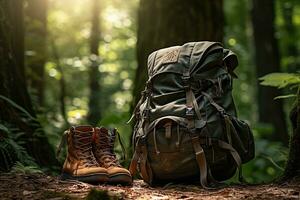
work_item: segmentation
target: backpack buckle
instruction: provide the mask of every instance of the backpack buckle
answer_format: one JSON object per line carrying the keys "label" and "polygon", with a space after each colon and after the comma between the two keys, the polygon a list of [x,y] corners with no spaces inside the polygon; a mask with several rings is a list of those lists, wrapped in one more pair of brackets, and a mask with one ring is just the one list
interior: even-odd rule
{"label": "backpack buckle", "polygon": [[185,115],[186,113],[186,118],[189,119],[190,119],[194,118],[195,112],[194,113],[194,108],[192,107],[186,107],[186,111]]}

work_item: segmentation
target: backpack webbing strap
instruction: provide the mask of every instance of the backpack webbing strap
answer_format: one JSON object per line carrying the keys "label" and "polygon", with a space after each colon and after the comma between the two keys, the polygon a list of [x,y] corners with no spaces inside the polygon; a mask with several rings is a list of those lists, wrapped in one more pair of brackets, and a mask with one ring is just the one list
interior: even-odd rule
{"label": "backpack webbing strap", "polygon": [[140,160],[140,170],[143,180],[151,185],[152,181],[152,171],[147,161],[148,153],[147,149],[145,145],[144,146],[143,144],[141,148],[142,152]]}
{"label": "backpack webbing strap", "polygon": [[141,138],[138,138],[137,143],[136,141],[134,153],[132,158],[131,161],[129,168],[130,174],[131,172],[132,177],[136,174],[138,165],[138,163],[140,160],[142,151],[141,146]]}
{"label": "backpack webbing strap", "polygon": [[194,114],[194,107],[193,102],[192,91],[189,84],[190,76],[188,71],[187,71],[183,73],[183,82],[186,93],[186,111],[187,125],[188,129],[193,129],[195,127]]}
{"label": "backpack webbing strap", "polygon": [[241,166],[242,162],[240,157],[238,153],[232,146],[232,145],[229,144],[220,140],[218,140],[218,143],[217,143],[219,147],[227,150],[230,152],[233,158],[236,163],[238,168]]}
{"label": "backpack webbing strap", "polygon": [[137,169],[138,161],[140,157],[140,147],[138,146],[137,145],[133,155],[129,168],[130,173],[132,176],[133,177],[136,173]]}
{"label": "backpack webbing strap", "polygon": [[202,94],[203,95],[208,99],[212,106],[213,105],[216,109],[216,110],[222,114],[226,112],[225,111],[224,108],[219,105],[214,101],[210,95],[205,92],[201,92]]}
{"label": "backpack webbing strap", "polygon": [[140,172],[143,179],[145,181],[150,184],[151,184],[153,175],[152,176],[152,171],[148,163],[147,162],[148,152],[146,147],[145,144],[141,144],[140,139],[139,139],[137,143],[136,148],[134,152],[133,157],[130,164],[129,169],[130,173],[132,176],[132,177],[136,174],[138,166],[139,165]]}
{"label": "backpack webbing strap", "polygon": [[203,149],[200,144],[198,135],[192,138],[192,142],[196,157],[197,162],[200,172],[200,183],[203,188],[209,189],[207,181],[207,163],[204,150]]}
{"label": "backpack webbing strap", "polygon": [[[210,146],[211,145],[215,145],[221,148],[229,151],[234,160],[238,170],[238,176],[239,180],[241,183],[245,182],[242,173],[242,161],[240,156],[236,150],[234,149],[232,145],[222,141],[223,140],[219,140],[210,138],[206,139],[200,138],[199,141],[200,141],[200,145],[202,144],[206,145],[205,144]],[[219,182],[214,179],[211,173],[209,166],[208,167],[208,181],[209,179],[211,183],[218,185],[222,185],[223,184]]]}
{"label": "backpack webbing strap", "polygon": [[236,163],[238,171],[238,178],[241,183],[244,182],[245,182],[242,174],[242,162],[241,158],[238,153],[232,146],[232,145],[229,144],[220,140],[218,140],[218,146],[224,149],[229,150],[232,156]]}
{"label": "backpack webbing strap", "polygon": [[198,119],[202,119],[199,107],[193,91],[192,90],[190,84],[190,77],[189,72],[184,72],[182,77],[184,86],[186,93],[186,110],[187,126],[190,130],[195,128],[195,112],[196,114]]}

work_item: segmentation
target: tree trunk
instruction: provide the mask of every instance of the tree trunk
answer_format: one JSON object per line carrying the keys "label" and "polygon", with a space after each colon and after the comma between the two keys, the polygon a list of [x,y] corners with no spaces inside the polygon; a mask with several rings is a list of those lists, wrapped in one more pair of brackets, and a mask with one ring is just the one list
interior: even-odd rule
{"label": "tree trunk", "polygon": [[140,98],[140,93],[144,88],[147,77],[147,58],[150,53],[161,48],[176,45],[181,45],[187,42],[204,40],[217,41],[222,41],[223,37],[223,26],[224,22],[223,13],[223,0],[204,0],[200,1],[196,0],[145,0],[141,0],[138,15],[137,55],[138,63],[134,84],[133,95],[133,107],[135,106]]}
{"label": "tree trunk", "polygon": [[99,15],[100,9],[99,0],[93,0],[92,13],[92,23],[90,41],[91,64],[89,72],[90,89],[89,108],[88,118],[87,119],[90,124],[95,125],[98,123],[101,118],[101,96],[100,92],[101,88],[100,83],[100,73],[98,69],[99,63],[99,53],[98,51],[100,39],[100,24]]}
{"label": "tree trunk", "polygon": [[[18,65],[18,72],[21,76],[17,77],[11,77],[15,80],[20,83],[21,87],[17,87],[17,84],[14,84],[14,81],[10,81],[6,82],[5,79],[1,79],[2,81],[3,87],[11,88],[9,92],[12,100],[25,109],[32,115],[35,116],[32,106],[31,101],[26,100],[30,98],[26,90],[22,90],[23,86],[26,86],[25,78],[24,65],[24,36],[23,13],[23,0],[17,0],[13,1],[6,1],[2,2],[2,6],[6,9],[3,14],[6,18],[5,21],[1,22],[3,31],[9,26],[6,33],[2,32],[3,36],[0,38],[1,40],[2,51],[6,45],[15,59],[8,61],[3,61],[4,63],[9,62],[17,62],[13,64]],[[5,75],[5,73],[12,73],[11,75],[13,76],[15,68],[14,69],[4,69],[0,71]],[[5,54],[9,52],[3,52]],[[1,94],[4,94],[1,90]],[[0,67],[4,67],[4,65]],[[7,71],[10,70],[11,72]],[[7,41],[4,40],[7,39]]]}
{"label": "tree trunk", "polygon": [[280,0],[283,18],[284,24],[283,22],[284,35],[283,52],[284,56],[290,57],[290,58],[287,64],[287,71],[292,73],[296,71],[297,71],[298,68],[300,63],[299,59],[297,59],[298,55],[298,47],[296,42],[294,41],[297,41],[297,34],[296,27],[293,21],[293,18],[296,2],[297,1],[283,0],[281,2]]}
{"label": "tree trunk", "polygon": [[[275,14],[274,9],[274,0],[253,0],[252,20],[254,37],[255,49],[255,53],[256,69],[257,77],[261,77],[269,73],[276,72],[280,72],[280,58],[277,40],[274,35],[275,30],[274,25]],[[274,129],[272,135],[270,139],[281,142],[285,145],[288,145],[289,138],[286,125],[284,114],[282,101],[278,100],[274,101],[275,97],[280,95],[280,93],[277,89],[268,87],[260,86],[258,83],[258,97],[259,121],[263,123],[271,124]]]}
{"label": "tree trunk", "polygon": [[47,22],[47,0],[27,0],[26,18],[26,51],[30,53],[26,60],[27,66],[26,70],[29,80],[28,79],[29,87],[33,89],[37,97],[38,102],[37,102],[40,106],[43,105],[44,97],[44,83],[45,85],[44,76],[44,67],[46,60],[47,55],[46,50]]}
{"label": "tree trunk", "polygon": [[[0,25],[0,78],[1,82],[0,87],[0,123],[6,122],[19,129],[19,131],[24,133],[21,139],[25,142],[24,146],[28,152],[37,162],[43,166],[47,166],[56,164],[56,160],[51,147],[39,123],[35,119],[35,114],[31,104],[31,101],[27,91],[22,62],[24,52],[23,45],[23,40],[19,37],[23,37],[23,31],[19,28],[23,26],[23,19],[22,15],[14,13],[23,13],[22,1],[1,0],[0,3],[0,14],[1,18]],[[22,32],[15,33],[17,29]],[[23,50],[23,54],[20,54],[21,50]]]}
{"label": "tree trunk", "polygon": [[300,87],[298,87],[298,91],[297,100],[295,104],[295,105],[290,113],[290,118],[292,125],[293,132],[291,137],[290,144],[289,154],[288,159],[283,176],[282,175],[281,181],[285,181],[296,177],[300,178],[300,127]]}
{"label": "tree trunk", "polygon": [[16,61],[20,69],[23,76],[23,78],[25,73],[24,70],[24,27],[23,14],[24,16],[23,7],[23,0],[15,0],[11,1],[8,1],[9,7],[6,9],[10,9],[7,16],[10,18],[12,24],[11,29],[12,38],[14,38],[12,41],[12,47],[14,55],[15,55]]}

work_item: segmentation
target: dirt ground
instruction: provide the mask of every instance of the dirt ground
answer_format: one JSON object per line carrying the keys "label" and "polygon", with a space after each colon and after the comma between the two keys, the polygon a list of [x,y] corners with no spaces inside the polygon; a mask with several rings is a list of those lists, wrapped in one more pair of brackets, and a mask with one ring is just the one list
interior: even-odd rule
{"label": "dirt ground", "polygon": [[169,199],[183,199],[187,200],[192,199],[217,200],[230,199],[270,199],[274,200],[281,199],[295,199],[300,200],[300,185],[295,182],[278,185],[272,184],[252,186],[248,186],[236,185],[216,190],[203,190],[200,186],[190,185],[170,185],[163,187],[150,187],[141,180],[135,180],[132,186],[127,186],[93,185],[75,181],[62,181],[57,178],[59,177],[53,177],[42,174],[22,174],[2,173],[0,176],[0,200],[15,199],[40,199],[60,200],[67,199],[144,199],[156,199],[160,200]]}

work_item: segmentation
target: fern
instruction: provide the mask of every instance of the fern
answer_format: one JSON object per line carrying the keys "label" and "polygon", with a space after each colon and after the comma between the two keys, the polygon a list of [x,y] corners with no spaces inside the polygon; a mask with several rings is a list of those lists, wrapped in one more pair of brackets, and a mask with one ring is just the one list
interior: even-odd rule
{"label": "fern", "polygon": [[5,130],[6,132],[6,137],[0,140],[0,171],[7,171],[14,165],[18,162],[25,166],[37,166],[37,165],[32,157],[27,153],[26,149],[22,146],[24,142],[21,138],[25,134],[18,129],[19,128],[13,127],[7,123],[3,123],[1,124],[0,125],[0,130]]}
{"label": "fern", "polygon": [[300,73],[270,73],[260,78],[259,80],[262,80],[261,85],[270,86],[279,88],[283,88],[290,87],[294,85],[300,85]]}
{"label": "fern", "polygon": [[[300,89],[300,74],[299,72],[297,73],[271,73],[264,76],[259,79],[260,80],[261,80],[260,84],[266,86],[276,87],[280,89],[284,88],[295,89],[293,88],[298,88],[299,91]],[[275,97],[275,101],[277,99],[294,98],[297,98],[297,94],[290,94],[286,95]]]}
{"label": "fern", "polygon": [[25,165],[22,163],[18,161],[13,167],[11,171],[17,173],[29,174],[34,173],[43,173],[40,168],[36,165]]}
{"label": "fern", "polygon": [[[37,171],[38,167],[33,157],[31,157],[23,146],[26,142],[21,138],[25,138],[25,133],[18,128],[11,124],[7,122],[0,121],[0,171],[6,171],[10,170],[14,166],[15,171],[17,170],[26,172],[31,170],[32,171]],[[28,111],[20,106],[10,99],[0,94],[0,100],[4,101],[13,108],[17,111],[23,122],[27,124],[34,129],[33,137],[45,137],[43,131],[37,118],[33,117]]]}

